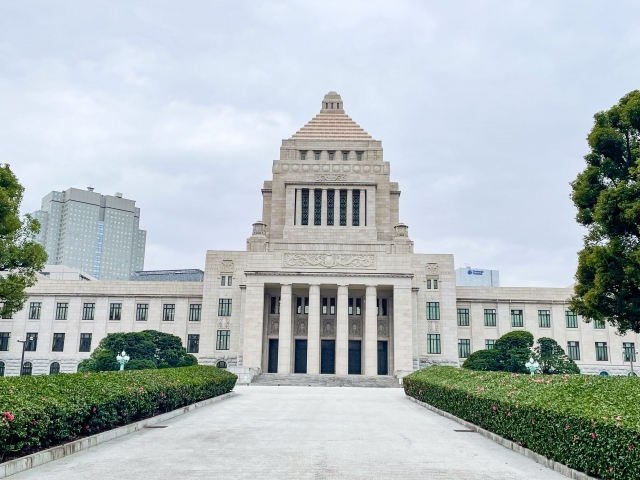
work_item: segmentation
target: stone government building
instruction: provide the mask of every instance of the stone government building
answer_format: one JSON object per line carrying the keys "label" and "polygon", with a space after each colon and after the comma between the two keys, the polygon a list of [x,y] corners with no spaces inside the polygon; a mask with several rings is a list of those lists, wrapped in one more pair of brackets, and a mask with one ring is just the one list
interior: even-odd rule
{"label": "stone government building", "polygon": [[508,331],[522,329],[556,339],[586,373],[624,374],[631,368],[622,351],[634,352],[638,341],[636,333],[620,337],[610,326],[584,322],[567,309],[572,288],[456,287],[453,254],[416,254],[406,226],[399,221],[399,185],[390,179],[390,163],[384,160],[382,146],[346,115],[340,95],[330,91],[323,100],[320,113],[281,145],[280,158],[273,162],[272,179],[264,182],[262,219],[254,224],[245,251],[207,251],[203,281],[167,281],[164,275],[140,277],[135,281],[103,281],[57,280],[43,276],[29,292],[26,308],[11,319],[0,319],[0,371],[7,375],[18,375],[21,349],[16,337],[35,336],[25,352],[25,369],[34,374],[76,371],[78,365],[107,333],[155,329],[179,336],[201,363],[222,365],[242,375],[246,382],[259,372],[404,376],[411,371],[432,364],[458,365],[473,351],[492,347],[495,340]]}

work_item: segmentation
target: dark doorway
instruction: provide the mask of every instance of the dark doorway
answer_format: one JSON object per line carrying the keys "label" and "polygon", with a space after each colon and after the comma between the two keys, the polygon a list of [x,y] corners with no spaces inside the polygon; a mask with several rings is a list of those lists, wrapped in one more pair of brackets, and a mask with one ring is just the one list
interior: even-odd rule
{"label": "dark doorway", "polygon": [[335,340],[321,340],[321,374],[335,374]]}
{"label": "dark doorway", "polygon": [[388,341],[378,341],[378,375],[388,375]]}
{"label": "dark doorway", "polygon": [[279,339],[269,339],[268,364],[268,373],[277,373],[278,361],[278,355]]}
{"label": "dark doorway", "polygon": [[361,341],[357,340],[349,340],[348,366],[348,374],[361,374]]}
{"label": "dark doorway", "polygon": [[294,373],[307,373],[307,339],[296,339],[295,342],[295,356]]}

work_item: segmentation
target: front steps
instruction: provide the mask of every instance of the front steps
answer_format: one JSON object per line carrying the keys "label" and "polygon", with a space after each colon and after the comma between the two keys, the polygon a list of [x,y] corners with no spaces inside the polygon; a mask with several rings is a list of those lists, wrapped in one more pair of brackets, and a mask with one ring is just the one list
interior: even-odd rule
{"label": "front steps", "polygon": [[358,387],[381,388],[401,388],[402,386],[398,379],[390,376],[339,375],[332,375],[326,374],[320,375],[263,373],[254,377],[250,385],[254,386],[299,386],[322,387]]}

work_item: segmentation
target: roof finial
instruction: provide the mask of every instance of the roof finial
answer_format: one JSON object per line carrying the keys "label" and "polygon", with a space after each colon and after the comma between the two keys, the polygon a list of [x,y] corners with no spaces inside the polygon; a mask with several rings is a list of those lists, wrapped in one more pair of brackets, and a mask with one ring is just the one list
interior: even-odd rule
{"label": "roof finial", "polygon": [[322,102],[321,113],[344,113],[344,108],[342,100],[339,94],[333,91],[326,94]]}

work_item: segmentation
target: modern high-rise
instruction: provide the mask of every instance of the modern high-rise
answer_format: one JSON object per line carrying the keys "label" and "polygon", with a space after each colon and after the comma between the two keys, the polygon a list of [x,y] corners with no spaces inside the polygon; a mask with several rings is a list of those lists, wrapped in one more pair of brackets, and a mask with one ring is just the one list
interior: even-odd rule
{"label": "modern high-rise", "polygon": [[99,194],[90,187],[86,190],[71,188],[61,192],[53,191],[43,198],[41,209],[32,214],[41,224],[41,230],[36,239],[45,249],[48,255],[48,264],[66,266],[80,269],[102,280],[128,280],[134,271],[143,270],[146,239],[146,231],[139,229],[140,209],[135,206],[135,201],[123,198],[121,193],[117,193],[113,196]]}

